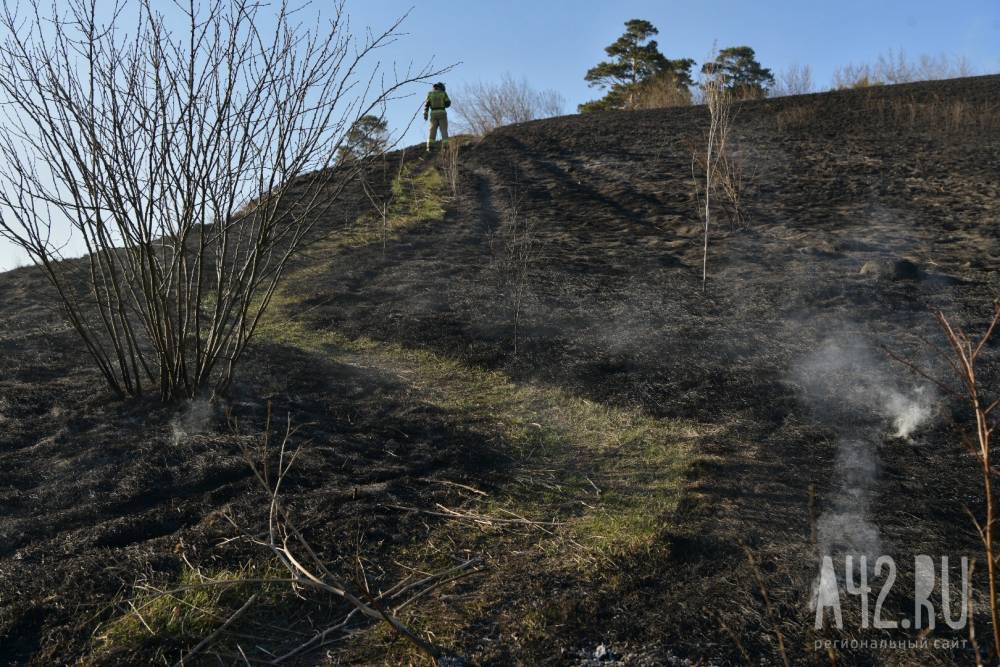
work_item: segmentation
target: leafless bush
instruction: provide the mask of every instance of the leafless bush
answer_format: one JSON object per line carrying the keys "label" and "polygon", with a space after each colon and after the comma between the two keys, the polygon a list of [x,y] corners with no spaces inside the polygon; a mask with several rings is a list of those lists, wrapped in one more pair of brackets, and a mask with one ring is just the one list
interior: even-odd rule
{"label": "leafless bush", "polygon": [[564,101],[561,95],[553,90],[535,91],[524,78],[518,82],[509,73],[504,75],[498,83],[479,82],[467,84],[459,89],[453,100],[453,108],[463,123],[465,131],[480,136],[487,134],[501,126],[559,115],[563,112]]}
{"label": "leafless bush", "polygon": [[719,158],[719,168],[717,180],[717,185],[723,196],[726,203],[724,210],[732,227],[746,227],[750,222],[749,211],[745,205],[746,201],[745,195],[750,184],[754,179],[755,174],[753,165],[748,164],[745,152],[732,141],[728,141]]}
{"label": "leafless bush", "polygon": [[[59,294],[65,314],[114,393],[138,396],[148,382],[166,400],[195,395],[205,386],[224,390],[279,282],[285,266],[307,238],[322,209],[331,206],[357,167],[330,167],[348,127],[408,84],[438,74],[424,69],[387,79],[373,53],[397,36],[401,18],[385,31],[354,40],[341,4],[335,4],[332,19],[305,28],[299,11],[282,1],[272,10],[253,0],[210,0],[205,3],[177,3],[182,28],[175,30],[151,0],[105,8],[87,0],[54,4],[48,17],[35,0],[23,15],[8,2],[0,14],[0,94],[4,117],[0,130],[0,232],[41,266]],[[63,261],[60,227],[71,229],[85,244],[88,254],[82,261]],[[127,31],[120,25],[125,9],[136,9],[137,29]]]}
{"label": "leafless bush", "polygon": [[876,85],[878,82],[874,77],[871,66],[865,64],[859,65],[855,65],[852,63],[844,66],[838,67],[834,70],[833,79],[833,88],[838,89],[863,88],[872,85]]}
{"label": "leafless bush", "polygon": [[453,197],[457,197],[459,188],[459,168],[460,142],[457,138],[453,138],[446,143],[441,153],[441,160],[450,191]]}
{"label": "leafless bush", "polygon": [[729,146],[730,133],[734,110],[732,93],[728,90],[721,72],[717,72],[702,82],[701,88],[709,111],[709,126],[706,133],[704,148],[704,205],[703,288],[707,281],[707,267],[712,195],[719,186],[720,175],[724,172],[724,162]]}
{"label": "leafless bush", "polygon": [[[757,177],[755,166],[749,162],[743,149],[733,140],[729,138],[721,148],[722,153],[715,153],[716,163],[711,183],[713,199],[711,205],[716,211],[721,210],[733,228],[746,227],[750,222],[750,211],[746,204],[748,191]],[[695,195],[695,199],[698,203],[700,216],[705,214],[703,201],[706,171],[706,163],[707,155],[704,144],[690,143],[689,147],[692,155],[692,178]]]}
{"label": "leafless bush", "polygon": [[975,69],[965,56],[950,57],[944,53],[934,56],[922,54],[913,67],[915,74],[915,80],[939,80],[953,78],[967,77],[975,75]]}
{"label": "leafless bush", "polygon": [[390,213],[398,191],[390,185],[393,179],[402,179],[405,163],[406,152],[404,148],[399,157],[398,168],[394,169],[390,165],[387,154],[383,153],[379,171],[381,172],[383,179],[382,188],[376,189],[371,182],[365,170],[360,171],[361,185],[381,224],[382,252],[385,254],[390,227]]}
{"label": "leafless bush", "polygon": [[904,51],[894,51],[890,49],[887,53],[879,55],[874,64],[849,64],[835,69],[833,77],[833,85],[835,89],[858,88],[874,85],[896,84],[918,81],[937,80],[970,76],[974,75],[974,69],[966,58],[961,56],[953,57],[943,54],[936,56],[922,55],[915,61],[909,60]]}
{"label": "leafless bush", "polygon": [[519,335],[524,303],[530,287],[530,273],[538,257],[538,247],[533,219],[522,212],[518,191],[516,186],[509,190],[509,199],[499,227],[491,242],[498,285],[498,290],[510,311],[513,328],[513,349],[515,356],[518,351]]}
{"label": "leafless bush", "polygon": [[780,97],[812,93],[814,89],[811,66],[793,64],[778,73],[775,83],[768,92],[771,97]]}

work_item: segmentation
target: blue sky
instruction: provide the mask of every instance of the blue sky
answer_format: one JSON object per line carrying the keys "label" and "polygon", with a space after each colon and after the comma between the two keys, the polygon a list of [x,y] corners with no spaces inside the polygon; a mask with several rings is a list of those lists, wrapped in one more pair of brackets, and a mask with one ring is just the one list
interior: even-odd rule
{"label": "blue sky", "polygon": [[[743,0],[721,0],[713,3],[640,0],[588,1],[582,0],[346,0],[353,28],[382,28],[413,7],[403,29],[407,34],[379,54],[384,61],[424,63],[433,58],[435,65],[462,63],[444,78],[453,94],[465,81],[496,80],[507,71],[537,88],[557,89],[565,99],[567,113],[575,110],[577,104],[600,94],[583,82],[584,71],[604,57],[603,48],[623,33],[623,22],[633,18],[647,19],[659,28],[660,49],[670,58],[689,57],[701,62],[709,56],[714,43],[721,47],[745,44],[754,47],[762,64],[777,71],[793,64],[810,64],[818,89],[828,88],[835,67],[849,63],[870,62],[889,49],[902,50],[912,58],[921,54],[965,56],[978,73],[1000,72],[1000,0],[919,0],[808,2],[800,0],[754,3]],[[426,88],[416,88],[412,97],[391,106],[388,116],[392,130],[401,131],[420,104]],[[25,261],[5,241],[0,240],[0,271]],[[426,127],[418,122],[402,137],[405,144],[421,142]],[[311,7],[327,6],[333,0],[318,0]]]}
{"label": "blue sky", "polygon": [[[603,48],[623,33],[625,20],[640,18],[651,21],[660,31],[658,42],[667,57],[706,60],[715,42],[720,47],[747,44],[755,49],[762,64],[777,71],[794,63],[811,65],[817,88],[827,88],[836,66],[875,60],[880,53],[901,49],[912,58],[921,54],[966,56],[978,73],[1000,72],[1000,0],[819,1],[785,0],[764,3],[724,0],[710,3],[642,0],[591,1],[537,0],[480,1],[476,0],[380,0],[348,3],[354,24],[380,25],[413,7],[404,27],[410,34],[391,49],[396,60],[434,58],[437,64],[463,63],[444,79],[455,90],[464,80],[494,80],[508,71],[517,78],[524,77],[535,87],[557,89],[566,100],[567,112],[599,94],[582,80],[586,70],[604,57]],[[407,144],[419,141],[423,128],[415,127],[407,135]],[[405,124],[400,116],[393,115],[394,125]]]}

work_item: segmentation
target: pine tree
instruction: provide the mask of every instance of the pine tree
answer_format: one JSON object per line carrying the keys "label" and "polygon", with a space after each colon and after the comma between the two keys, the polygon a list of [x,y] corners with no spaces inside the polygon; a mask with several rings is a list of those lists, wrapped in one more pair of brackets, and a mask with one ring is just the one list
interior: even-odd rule
{"label": "pine tree", "polygon": [[625,23],[626,32],[604,50],[611,60],[601,62],[587,71],[585,79],[591,86],[608,89],[606,95],[601,99],[581,104],[578,109],[582,112],[601,110],[636,108],[643,91],[643,86],[657,79],[672,80],[679,90],[687,91],[687,86],[694,85],[689,72],[695,61],[688,59],[669,60],[661,53],[656,40],[650,39],[659,32],[649,21],[634,19]]}
{"label": "pine tree", "polygon": [[374,115],[364,115],[355,122],[345,136],[343,144],[338,150],[339,160],[361,159],[384,152],[388,146],[388,129],[386,120]]}
{"label": "pine tree", "polygon": [[712,75],[720,72],[726,87],[739,99],[754,99],[766,96],[768,90],[775,82],[771,70],[763,67],[757,60],[754,50],[748,46],[739,46],[721,49],[713,62],[704,63],[702,73]]}

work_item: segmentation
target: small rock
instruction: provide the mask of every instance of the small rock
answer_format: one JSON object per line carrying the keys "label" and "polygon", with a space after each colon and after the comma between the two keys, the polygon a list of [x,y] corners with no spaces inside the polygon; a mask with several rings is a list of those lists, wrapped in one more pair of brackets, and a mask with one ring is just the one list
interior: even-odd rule
{"label": "small rock", "polygon": [[924,272],[917,264],[910,260],[906,259],[901,259],[894,262],[892,268],[892,278],[895,280],[921,280],[924,276]]}
{"label": "small rock", "polygon": [[905,258],[893,260],[872,260],[864,263],[859,271],[860,275],[870,276],[877,279],[916,281],[922,280],[925,276],[925,272],[913,261]]}
{"label": "small rock", "polygon": [[878,279],[884,275],[884,267],[882,263],[875,261],[868,261],[863,264],[859,272],[861,275],[877,277]]}

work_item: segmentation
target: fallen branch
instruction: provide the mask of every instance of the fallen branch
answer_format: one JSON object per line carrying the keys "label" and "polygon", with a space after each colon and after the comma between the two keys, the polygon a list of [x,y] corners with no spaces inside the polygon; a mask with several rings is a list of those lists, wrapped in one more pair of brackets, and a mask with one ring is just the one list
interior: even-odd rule
{"label": "fallen branch", "polygon": [[[353,593],[350,586],[327,567],[295,524],[280,499],[281,489],[301,450],[301,446],[289,453],[290,441],[295,432],[289,417],[277,453],[277,460],[273,470],[271,466],[271,409],[269,404],[265,431],[257,448],[241,445],[244,458],[268,497],[268,526],[266,536],[256,537],[242,532],[250,541],[269,550],[289,573],[292,586],[321,591],[343,599],[353,608],[341,621],[317,634],[289,652],[275,657],[271,664],[278,664],[329,642],[332,633],[343,630],[357,614],[388,625],[399,635],[435,661],[447,656],[442,649],[414,633],[395,616],[397,611],[445,584],[478,571],[464,572],[478,563],[477,559],[467,560],[454,567],[413,582],[399,582],[385,593],[373,594],[369,589],[362,570],[355,584],[358,593]],[[386,606],[400,600],[391,610]],[[413,596],[399,600],[412,591]]]}

